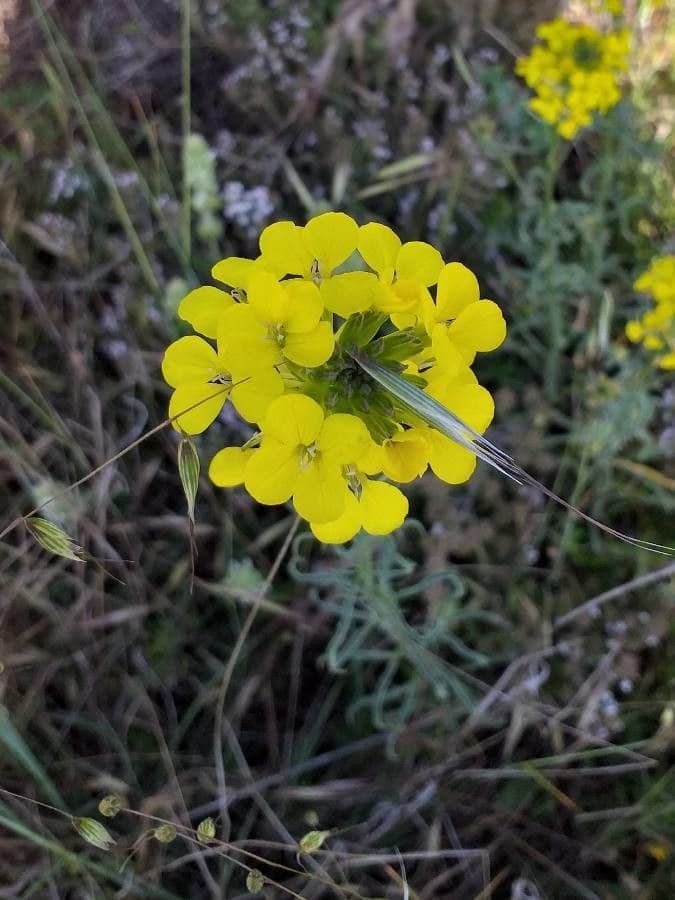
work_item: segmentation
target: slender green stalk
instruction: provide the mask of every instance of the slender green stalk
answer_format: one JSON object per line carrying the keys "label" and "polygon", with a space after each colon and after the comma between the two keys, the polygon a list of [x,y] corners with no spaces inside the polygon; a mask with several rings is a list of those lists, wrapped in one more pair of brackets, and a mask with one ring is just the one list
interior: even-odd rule
{"label": "slender green stalk", "polygon": [[552,132],[546,165],[546,175],[544,201],[544,213],[546,228],[546,244],[544,264],[545,282],[542,286],[548,321],[549,343],[545,366],[545,391],[548,402],[557,403],[560,377],[560,360],[563,341],[563,329],[564,319],[560,299],[552,288],[551,277],[555,263],[555,244],[553,236],[553,223],[555,211],[555,198],[554,194],[556,178],[558,170],[558,153],[560,142],[557,133]]}
{"label": "slender green stalk", "polygon": [[182,222],[182,246],[184,255],[189,262],[191,255],[191,204],[189,176],[185,150],[191,127],[191,42],[190,27],[191,17],[190,0],[181,0],[181,50],[182,88],[181,97],[182,119],[182,149],[183,171]]}

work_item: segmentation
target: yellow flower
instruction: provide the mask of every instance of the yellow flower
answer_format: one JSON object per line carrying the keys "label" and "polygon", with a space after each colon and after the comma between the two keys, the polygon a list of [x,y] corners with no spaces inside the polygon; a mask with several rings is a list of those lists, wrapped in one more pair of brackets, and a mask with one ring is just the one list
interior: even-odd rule
{"label": "yellow flower", "polygon": [[477,278],[468,268],[456,261],[444,266],[438,277],[436,303],[426,307],[425,326],[433,341],[438,358],[454,355],[448,344],[452,344],[467,363],[471,364],[477,352],[487,352],[498,348],[506,337],[506,324],[500,309],[493,301],[480,299],[480,292]]}
{"label": "yellow flower", "polygon": [[261,263],[267,268],[281,275],[291,274],[317,282],[331,276],[334,270],[347,260],[356,248],[358,226],[352,218],[342,212],[328,212],[310,219],[303,228],[290,221],[277,222],[265,228],[260,237]]}
{"label": "yellow flower", "polygon": [[[529,56],[521,58],[516,62],[516,71],[535,92],[536,96],[529,100],[528,107],[556,129],[564,139],[572,139],[580,129],[592,124],[594,113],[604,114],[620,100],[619,77],[627,69],[631,35],[627,28],[605,34],[588,24],[576,24],[559,19],[539,25],[536,34],[542,43],[534,46]],[[620,14],[620,0],[604,0],[606,9],[616,15]]]}
{"label": "yellow flower", "polygon": [[326,523],[310,522],[312,532],[323,543],[343,543],[352,539],[362,528],[371,535],[387,535],[401,526],[408,512],[408,501],[401,491],[393,485],[384,482],[371,479],[363,472],[353,468],[346,475],[351,487],[344,492],[345,504],[343,512],[338,518]]}
{"label": "yellow flower", "polygon": [[224,312],[220,319],[218,337],[229,360],[242,372],[252,372],[280,364],[285,360],[306,367],[315,367],[324,363],[332,355],[335,343],[331,323],[322,319],[323,307],[319,291],[315,284],[299,279],[292,279],[280,282],[271,273],[259,271],[252,274],[248,282],[247,303],[234,304]]}
{"label": "yellow flower", "polygon": [[346,501],[342,473],[342,466],[355,459],[367,448],[370,438],[364,423],[357,417],[346,414],[336,414],[325,417],[322,408],[313,399],[301,394],[287,394],[270,404],[263,425],[263,435],[260,447],[246,464],[245,485],[248,492],[259,502],[269,505],[284,503],[292,497],[295,508],[302,517],[312,522],[323,523],[337,519],[344,510]]}
{"label": "yellow flower", "polygon": [[233,296],[212,286],[201,286],[190,292],[181,302],[178,307],[178,314],[181,319],[189,323],[193,329],[206,337],[213,339],[217,338],[218,324],[223,313],[234,304]]}
{"label": "yellow flower", "polygon": [[[427,389],[429,394],[444,405],[465,424],[481,435],[486,430],[494,415],[494,402],[488,391],[478,384],[472,372],[468,372],[449,382],[443,379],[431,383]],[[424,427],[423,432],[429,446],[429,466],[437,477],[449,484],[461,484],[470,478],[476,466],[476,456],[469,450],[432,428]]]}
{"label": "yellow flower", "polygon": [[426,242],[412,241],[402,244],[397,235],[388,227],[377,223],[370,223],[360,228],[358,234],[358,249],[365,262],[377,274],[379,282],[373,303],[375,308],[387,313],[414,313],[424,302],[428,287],[436,283],[443,262],[440,252]]}
{"label": "yellow flower", "polygon": [[675,367],[675,255],[667,255],[653,260],[648,268],[636,281],[634,285],[636,290],[650,294],[654,299],[654,305],[644,313],[641,319],[628,321],[624,331],[629,340],[634,343],[642,343],[645,348],[651,351],[667,351],[661,355],[654,357],[654,366],[669,371]]}
{"label": "yellow flower", "polygon": [[218,487],[235,487],[244,484],[246,465],[256,452],[257,448],[227,447],[221,450],[212,458],[209,468],[209,477]]}
{"label": "yellow flower", "polygon": [[[244,487],[257,502],[272,505],[290,501],[320,539],[334,544],[349,540],[362,529],[373,535],[388,534],[402,524],[408,511],[408,500],[392,482],[407,483],[423,475],[429,466],[438,477],[453,485],[467,480],[476,466],[475,454],[424,423],[373,375],[361,354],[419,386],[466,423],[467,437],[488,427],[494,409],[491,395],[480,386],[470,367],[476,354],[497,348],[507,333],[502,313],[493,301],[481,299],[478,281],[471,271],[457,262],[444,265],[440,252],[422,241],[401,242],[391,229],[373,222],[360,228],[344,213],[327,213],[310,220],[303,228],[287,221],[268,226],[261,235],[259,258],[226,257],[213,267],[212,275],[230,290],[207,286],[194,289],[180,303],[179,316],[199,333],[177,340],[166,349],[161,369],[173,392],[168,410],[177,430],[197,434],[214,422],[228,397],[241,415],[261,428],[241,447],[223,447],[210,461],[209,476],[218,487]],[[672,305],[669,300],[644,315],[629,331],[638,339],[668,349],[663,333]],[[529,78],[551,77],[550,51],[534,52],[526,71]],[[608,87],[598,80],[580,82],[573,68],[564,69],[577,94],[594,90],[600,104]],[[666,298],[667,266],[647,274],[640,283]],[[541,32],[558,49],[565,47],[567,32],[555,24]],[[559,95],[542,86],[541,97],[552,109]],[[559,112],[578,122],[585,113],[566,107]],[[675,364],[669,351],[659,361],[666,368]],[[349,260],[350,271],[339,270]]]}
{"label": "yellow flower", "polygon": [[264,413],[271,400],[283,393],[284,387],[281,377],[274,369],[261,370],[252,377],[247,377],[233,369],[219,342],[217,353],[207,341],[192,335],[178,339],[167,348],[162,363],[162,372],[167,383],[174,389],[169,406],[169,417],[178,416],[173,424],[177,430],[190,434],[200,434],[216,419],[229,396],[240,415],[250,421],[257,421]]}

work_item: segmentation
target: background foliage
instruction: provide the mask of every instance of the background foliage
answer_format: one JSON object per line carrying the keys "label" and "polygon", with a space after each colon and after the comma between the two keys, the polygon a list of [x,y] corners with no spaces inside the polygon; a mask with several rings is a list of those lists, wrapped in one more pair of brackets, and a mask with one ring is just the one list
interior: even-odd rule
{"label": "background foliage", "polygon": [[[88,847],[66,817],[9,796],[0,797],[0,886],[7,897],[242,896],[254,852],[256,867],[301,896],[670,898],[675,870],[672,577],[673,563],[611,540],[481,466],[469,485],[452,489],[424,479],[408,492],[416,521],[392,539],[360,539],[347,549],[321,548],[302,532],[295,537],[238,657],[219,716],[227,660],[293,520],[285,510],[259,508],[243,492],[223,493],[201,478],[194,532],[197,554],[193,591],[186,505],[176,466],[177,436],[165,429],[44,511],[101,562],[86,565],[50,556],[19,528],[1,542],[0,786],[79,816],[93,816],[103,794],[118,793],[134,812],[192,826],[211,814],[227,847],[143,839],[122,871],[120,865],[136,840],[157,824],[125,813],[108,825],[119,841],[110,853]],[[602,520],[648,540],[675,545],[675,389],[623,335],[623,325],[645,305],[631,285],[653,256],[674,251],[673,10],[648,0],[626,4],[636,44],[626,99],[572,144],[558,141],[526,109],[527,90],[513,75],[514,55],[527,49],[537,18],[553,13],[555,4],[308,0],[36,3],[0,5],[5,34],[0,102],[0,286],[4,324],[0,338],[0,503],[8,523],[114,455],[165,417],[168,391],[158,372],[163,347],[180,333],[175,304],[225,254],[254,254],[258,231],[269,221],[341,207],[361,221],[384,220],[406,239],[425,239],[471,267],[509,320],[509,342],[481,366],[480,379],[496,394],[497,416],[490,436],[536,476]],[[198,445],[203,460],[245,434],[228,412]],[[296,858],[298,840],[312,828],[331,832],[317,853]]]}

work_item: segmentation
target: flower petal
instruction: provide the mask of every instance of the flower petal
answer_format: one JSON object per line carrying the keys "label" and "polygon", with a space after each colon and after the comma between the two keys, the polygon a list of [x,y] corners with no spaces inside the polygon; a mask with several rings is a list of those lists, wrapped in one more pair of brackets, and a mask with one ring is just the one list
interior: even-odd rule
{"label": "flower petal", "polygon": [[283,355],[290,361],[302,366],[313,368],[321,365],[331,357],[335,346],[335,340],[331,324],[326,321],[321,321],[312,331],[287,335],[283,348]]}
{"label": "flower petal", "polygon": [[349,216],[341,212],[327,212],[309,219],[304,228],[305,243],[313,256],[319,263],[319,269],[321,276],[325,278],[330,275],[333,270],[348,259],[356,248],[359,230],[355,221]]}
{"label": "flower petal", "polygon": [[292,495],[300,470],[299,455],[297,447],[286,445],[266,436],[261,446],[252,456],[246,466],[244,483],[247,491],[257,501],[266,505],[274,505],[286,502]]}
{"label": "flower petal", "polygon": [[316,458],[301,471],[296,481],[293,493],[293,503],[299,515],[311,522],[322,523],[334,521],[341,515],[345,508],[347,495],[349,491],[342,475],[340,467],[322,459]]}
{"label": "flower petal", "polygon": [[217,326],[222,313],[234,303],[231,295],[212,286],[202,286],[190,292],[180,303],[178,309],[179,317],[190,324],[194,330],[211,339],[215,339],[217,335]]}
{"label": "flower petal", "polygon": [[311,446],[320,434],[324,420],[324,413],[318,403],[306,395],[298,394],[286,394],[272,401],[265,417],[263,429],[265,437],[269,436],[280,443],[294,448]]}
{"label": "flower petal", "polygon": [[348,414],[339,413],[328,416],[324,421],[317,443],[322,456],[338,466],[346,464],[359,462],[360,458],[368,450],[372,440],[366,426],[362,420],[356,416]]}
{"label": "flower petal", "polygon": [[460,484],[468,480],[474,472],[476,465],[476,456],[468,450],[438,432],[431,429],[428,437],[430,450],[429,463],[431,469],[438,478],[450,484]]}
{"label": "flower petal", "polygon": [[426,286],[430,286],[436,283],[443,264],[442,256],[437,249],[427,243],[418,241],[411,241],[402,245],[396,260],[396,272],[397,278],[419,281]]}
{"label": "flower petal", "polygon": [[244,449],[240,447],[226,447],[217,452],[211,461],[208,473],[214,484],[220,487],[234,487],[244,483],[246,465],[252,456],[257,450],[253,448]]}
{"label": "flower petal", "polygon": [[401,242],[397,235],[387,226],[377,223],[369,223],[359,228],[357,249],[369,267],[375,271],[383,282],[390,285],[393,280],[397,256],[401,247]]}
{"label": "flower petal", "polygon": [[251,306],[247,304],[235,304],[221,316],[218,331],[219,358],[226,362],[228,368],[236,378],[258,371],[268,369],[282,361],[281,349],[277,343],[268,337],[268,329],[260,320]]}
{"label": "flower petal", "polygon": [[282,378],[274,368],[250,375],[232,386],[231,397],[232,403],[243,418],[250,422],[260,422],[264,417],[272,401],[284,393],[284,383]]}
{"label": "flower petal", "polygon": [[385,441],[383,445],[383,461],[382,470],[386,476],[397,482],[406,483],[422,475],[427,467],[429,450],[423,429],[412,428],[404,431],[399,431],[390,439]]}
{"label": "flower petal", "polygon": [[311,268],[314,257],[305,242],[303,229],[290,221],[280,221],[266,227],[261,234],[259,243],[262,256],[262,261],[263,268],[268,262],[274,272],[307,276],[311,277]]}
{"label": "flower petal", "polygon": [[359,501],[362,526],[371,535],[384,535],[392,532],[402,525],[408,512],[409,506],[407,498],[398,488],[385,482],[363,479],[361,496]]}
{"label": "flower petal", "polygon": [[455,318],[469,304],[480,300],[480,293],[478,280],[472,271],[465,266],[458,262],[452,262],[445,265],[439,274],[436,298],[436,321],[443,321]]}
{"label": "flower petal", "polygon": [[323,303],[317,286],[312,282],[299,279],[292,279],[282,283],[288,298],[288,309],[286,323],[286,333],[299,333],[312,331],[317,326],[323,313]]}
{"label": "flower petal", "polygon": [[346,496],[345,508],[341,516],[331,522],[319,524],[312,522],[311,529],[315,537],[323,543],[332,544],[344,543],[352,539],[359,531],[361,527],[361,516],[359,503],[349,490]]}
{"label": "flower petal", "polygon": [[459,346],[482,352],[487,352],[498,348],[506,337],[506,324],[500,309],[492,300],[480,300],[466,306],[448,327],[448,337]]}
{"label": "flower petal", "polygon": [[268,272],[260,271],[251,276],[247,292],[249,304],[261,321],[268,325],[286,323],[288,317],[290,301],[284,285],[280,284],[277,278]]}
{"label": "flower petal", "polygon": [[[222,409],[228,397],[229,389],[221,384],[197,383],[180,384],[172,394],[169,405],[169,417],[179,416],[172,424],[177,431],[193,435],[201,433],[209,427],[217,417]],[[178,415],[184,411],[184,415]]]}
{"label": "flower petal", "polygon": [[216,263],[211,270],[211,274],[214,279],[234,288],[246,290],[250,276],[260,268],[258,261],[239,257],[228,257]]}
{"label": "flower petal", "polygon": [[344,318],[348,318],[352,314],[365,311],[373,306],[374,293],[378,280],[376,275],[360,271],[354,271],[341,274],[322,280],[320,287],[321,298],[326,309]]}
{"label": "flower petal", "polygon": [[169,345],[165,352],[162,363],[162,371],[165,381],[174,388],[181,384],[192,382],[206,383],[219,373],[219,363],[218,356],[213,347],[200,337],[189,335],[181,338]]}

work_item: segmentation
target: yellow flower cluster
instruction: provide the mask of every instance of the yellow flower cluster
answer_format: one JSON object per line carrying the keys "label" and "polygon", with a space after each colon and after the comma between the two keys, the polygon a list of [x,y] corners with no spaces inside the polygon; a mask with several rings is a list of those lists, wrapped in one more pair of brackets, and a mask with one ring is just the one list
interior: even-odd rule
{"label": "yellow flower cluster", "polygon": [[655,365],[666,370],[675,370],[675,255],[668,255],[653,260],[650,266],[637,280],[634,285],[636,290],[650,294],[654,299],[654,306],[639,319],[629,321],[626,326],[626,335],[632,343],[642,343],[646,348],[659,354],[655,359]]}
{"label": "yellow flower cluster", "polygon": [[619,80],[627,68],[631,37],[630,29],[625,29],[604,33],[588,24],[575,24],[560,18],[540,25],[536,32],[541,43],[535,45],[529,56],[517,60],[516,71],[537,94],[529,102],[530,108],[548,123],[556,127],[559,134],[566,139],[572,139],[580,129],[592,124],[594,113],[604,114],[621,100]]}
{"label": "yellow flower cluster", "polygon": [[402,243],[390,228],[373,222],[360,227],[345,213],[329,212],[313,218],[302,228],[287,220],[267,226],[260,236],[260,255],[256,260],[230,257],[216,263],[211,274],[229,290],[206,286],[194,290],[180,303],[179,314],[199,335],[184,336],[169,346],[163,359],[163,375],[173,390],[169,410],[178,431],[197,435],[214,422],[228,397],[241,416],[256,427],[253,437],[242,447],[225,447],[214,456],[208,474],[221,487],[243,486],[261,504],[291,503],[321,541],[337,543],[351,539],[362,528],[370,534],[387,534],[401,525],[409,509],[405,496],[391,481],[406,483],[421,476],[429,466],[440,479],[456,485],[469,479],[477,457],[415,416],[363,371],[354,357],[356,351],[401,374],[443,404],[476,433],[484,433],[495,411],[490,393],[479,385],[471,369],[476,353],[495,350],[505,338],[506,324],[496,303],[481,298],[478,281],[470,270],[458,262],[445,264],[438,250],[421,241]]}

